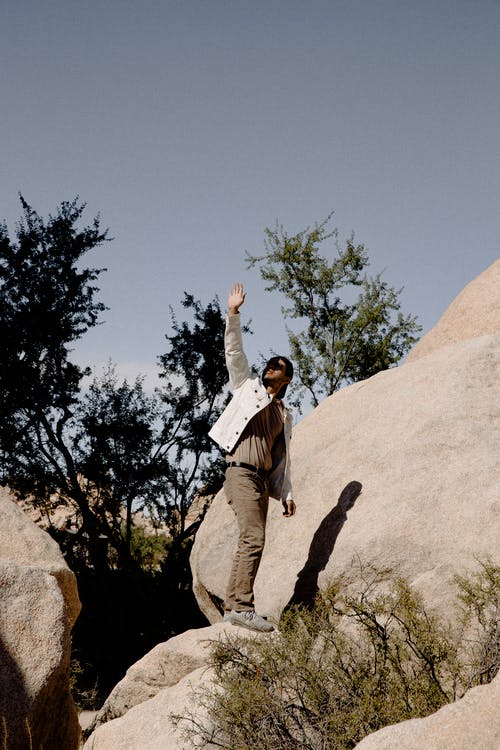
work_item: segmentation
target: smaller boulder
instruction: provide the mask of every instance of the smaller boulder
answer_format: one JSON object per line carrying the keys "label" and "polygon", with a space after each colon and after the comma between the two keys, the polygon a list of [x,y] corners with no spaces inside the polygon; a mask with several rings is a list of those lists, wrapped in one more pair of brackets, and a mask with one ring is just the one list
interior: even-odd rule
{"label": "smaller boulder", "polygon": [[[197,719],[202,720],[207,717],[196,699],[196,690],[203,687],[213,684],[213,672],[205,666],[193,671],[173,686],[162,689],[156,696],[132,708],[123,716],[100,726],[85,743],[83,750],[188,750],[193,747],[184,735],[185,723],[190,714],[196,714]],[[177,725],[175,716],[186,718]],[[209,745],[205,745],[203,750],[208,750]]]}
{"label": "smaller boulder", "polygon": [[356,750],[420,750],[433,748],[447,750],[498,750],[500,744],[500,673],[492,682],[469,690],[461,700],[444,706],[434,714],[424,718],[408,720],[382,729],[369,735],[356,745]]}
{"label": "smaller boulder", "polygon": [[100,725],[125,714],[129,709],[154,697],[163,689],[174,685],[191,672],[207,664],[211,643],[220,637],[230,625],[221,624],[210,628],[206,628],[189,630],[164,642],[159,644],[128,669],[125,676],[114,688],[97,714],[94,720],[85,733],[87,736]]}
{"label": "smaller boulder", "polygon": [[[199,689],[214,686],[213,671],[209,665],[210,651],[213,644],[223,639],[226,634],[236,634],[251,639],[269,638],[269,635],[236,628],[228,623],[224,622],[196,630],[187,631],[157,646],[129,669],[125,677],[114,689],[96,718],[83,750],[188,750],[192,746],[185,736],[185,728],[191,714],[199,721],[206,719],[206,714],[196,694]],[[185,718],[177,724],[173,719],[174,714]],[[203,750],[207,750],[212,745],[205,745]]]}
{"label": "smaller boulder", "polygon": [[56,543],[26,517],[5,490],[0,490],[0,718],[0,746],[9,750],[25,750],[32,747],[47,750],[77,750],[80,732],[76,710],[69,689],[71,628],[78,614],[80,605],[74,576],[67,566]]}

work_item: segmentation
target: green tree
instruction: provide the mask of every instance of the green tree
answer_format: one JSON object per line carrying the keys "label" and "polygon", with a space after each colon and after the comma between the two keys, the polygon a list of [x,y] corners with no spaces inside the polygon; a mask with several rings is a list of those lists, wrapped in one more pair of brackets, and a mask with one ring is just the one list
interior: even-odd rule
{"label": "green tree", "polygon": [[[185,522],[187,512],[196,493],[204,488],[206,493],[216,491],[222,484],[222,461],[216,445],[208,437],[209,426],[220,413],[226,401],[223,353],[224,320],[217,298],[205,306],[186,293],[182,305],[191,312],[193,320],[179,323],[171,307],[173,333],[166,336],[170,349],[159,358],[162,367],[160,375],[166,384],[149,395],[143,389],[143,379],[138,378],[132,386],[126,380],[119,384],[112,367],[100,378],[94,380],[87,392],[83,393],[75,412],[70,448],[78,470],[79,480],[93,513],[98,517],[103,534],[119,569],[126,568],[138,561],[133,554],[133,513],[145,509],[150,520],[157,525],[167,524],[175,544],[182,545],[184,539],[193,535],[201,521],[198,516],[187,529]],[[82,553],[82,530],[79,526],[78,532],[65,540],[68,553],[70,544],[74,554]]]}
{"label": "green tree", "polygon": [[[90,510],[66,436],[78,402],[81,379],[87,372],[70,361],[70,345],[96,324],[105,305],[95,300],[96,287],[94,283],[103,269],[81,267],[85,255],[107,240],[107,231],[101,231],[98,216],[89,227],[77,228],[85,207],[77,198],[72,202],[63,202],[54,216],[50,215],[46,223],[21,196],[23,215],[16,228],[16,239],[11,242],[5,225],[0,225],[0,335],[4,346],[0,365],[0,480],[22,497],[30,496],[46,502],[56,490],[72,495],[80,511],[83,529],[90,539],[97,540],[104,530],[96,517]],[[97,553],[94,564],[100,564]]]}
{"label": "green tree", "polygon": [[[227,400],[223,351],[224,319],[217,298],[204,305],[186,292],[181,305],[191,313],[192,320],[180,323],[171,307],[172,334],[164,336],[169,344],[167,352],[159,357],[164,385],[149,395],[145,393],[141,377],[132,386],[125,381],[119,385],[112,367],[99,379],[95,379],[87,393],[83,394],[76,416],[77,421],[72,446],[93,510],[110,525],[108,535],[114,549],[129,559],[132,539],[133,511],[146,509],[148,515],[154,522],[167,524],[174,539],[180,542],[195,532],[198,525],[185,529],[186,514],[195,494],[203,488],[208,492],[217,490],[222,482],[222,460],[216,445],[208,437],[209,426],[218,416]],[[125,512],[125,534],[122,511]]]}
{"label": "green tree", "polygon": [[209,424],[218,416],[225,402],[225,371],[223,350],[224,320],[217,298],[205,306],[186,293],[182,306],[192,314],[192,323],[179,323],[172,311],[173,334],[166,336],[170,349],[160,358],[165,386],[153,394],[146,394],[140,378],[133,385],[118,383],[112,368],[86,390],[82,389],[82,378],[91,372],[70,362],[71,344],[97,323],[104,305],[95,300],[97,278],[103,269],[84,268],[84,254],[107,240],[107,233],[100,231],[98,218],[91,227],[77,228],[85,206],[77,201],[61,204],[57,214],[45,221],[21,198],[24,214],[17,228],[16,241],[11,243],[5,226],[0,226],[0,332],[5,351],[0,366],[0,481],[18,495],[42,507],[49,520],[57,503],[72,507],[77,521],[69,531],[51,530],[75,567],[89,565],[95,570],[129,567],[134,562],[131,556],[133,511],[145,508],[154,519],[168,523],[174,536],[193,534],[198,526],[185,530],[185,515],[195,492],[205,483],[214,489],[222,483],[216,447],[207,436]]}
{"label": "green tree", "polygon": [[[417,335],[421,328],[412,315],[404,316],[400,309],[400,290],[395,289],[382,279],[380,274],[369,278],[364,271],[369,264],[368,254],[363,244],[355,245],[353,234],[341,248],[338,228],[329,229],[332,213],[325,220],[294,235],[288,235],[281,225],[265,231],[265,253],[260,256],[247,255],[248,267],[257,266],[268,291],[278,291],[284,295],[289,305],[281,309],[285,318],[303,320],[306,326],[301,332],[287,328],[292,357],[296,365],[299,385],[291,386],[297,397],[296,405],[300,405],[301,398],[307,393],[313,406],[342,386],[371,376],[397,363],[418,339]],[[337,251],[332,259],[320,255],[320,245],[331,239]],[[359,289],[357,301],[352,293]]]}
{"label": "green tree", "polygon": [[133,512],[145,509],[155,510],[164,496],[165,477],[168,471],[168,465],[161,451],[162,446],[161,413],[159,400],[153,395],[145,393],[141,376],[131,386],[126,380],[119,384],[112,366],[100,378],[95,378],[88,390],[82,394],[75,416],[71,445],[72,454],[79,470],[80,482],[92,511],[99,520],[107,541],[114,551],[118,568],[128,568],[133,561],[131,554],[133,523]]}

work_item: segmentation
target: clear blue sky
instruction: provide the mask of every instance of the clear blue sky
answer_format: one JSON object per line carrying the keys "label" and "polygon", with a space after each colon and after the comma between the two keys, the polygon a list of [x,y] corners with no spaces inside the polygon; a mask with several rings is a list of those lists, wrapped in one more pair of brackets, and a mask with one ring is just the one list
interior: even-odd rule
{"label": "clear blue sky", "polygon": [[177,309],[185,289],[206,302],[217,293],[223,300],[233,279],[243,280],[249,291],[246,307],[256,334],[248,341],[250,359],[272,348],[288,351],[279,300],[266,293],[257,272],[245,269],[244,252],[261,253],[264,229],[279,220],[291,233],[322,219],[333,209],[342,237],[351,233],[369,248],[373,273],[386,269],[385,278],[395,286],[404,286],[403,310],[414,313],[427,331],[461,289],[500,255],[500,0],[309,0],[199,1],[143,0],[3,0],[0,7],[0,216],[12,228],[20,214],[19,191],[43,216],[77,194],[88,203],[87,220],[99,211],[114,240],[90,261],[109,268],[101,283],[106,323],[87,335],[74,352],[78,361],[96,363],[112,358],[126,374],[150,370],[165,347],[163,336],[169,326],[169,303]]}

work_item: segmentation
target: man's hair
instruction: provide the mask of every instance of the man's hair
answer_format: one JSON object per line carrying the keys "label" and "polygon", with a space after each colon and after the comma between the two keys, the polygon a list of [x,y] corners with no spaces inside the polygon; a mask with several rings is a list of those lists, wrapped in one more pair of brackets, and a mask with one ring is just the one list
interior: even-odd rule
{"label": "man's hair", "polygon": [[[293,365],[290,360],[286,357],[281,355],[272,357],[267,361],[262,373],[262,381],[265,386],[265,374],[269,366],[276,367],[280,367],[280,360],[285,363],[285,375],[293,379],[294,370]],[[280,390],[276,395],[276,398],[283,399],[287,389],[287,384],[284,384]]]}

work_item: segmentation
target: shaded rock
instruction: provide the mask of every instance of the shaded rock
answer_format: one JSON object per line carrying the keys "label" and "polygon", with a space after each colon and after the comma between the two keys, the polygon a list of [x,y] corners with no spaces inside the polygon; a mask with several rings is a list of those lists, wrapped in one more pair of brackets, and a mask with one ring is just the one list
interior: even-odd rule
{"label": "shaded rock", "polygon": [[0,490],[0,714],[2,721],[0,728],[1,746],[13,750],[24,750],[32,746],[34,750],[71,750],[78,747],[79,733],[77,713],[69,691],[70,651],[70,632],[80,608],[74,576],[67,567],[56,543],[28,519],[11,499],[5,490]]}
{"label": "shaded rock", "polygon": [[500,744],[500,673],[492,683],[471,689],[461,700],[443,707],[435,713],[425,718],[408,720],[399,724],[384,728],[368,736],[357,745],[355,750],[419,750],[427,749],[452,750],[498,750]]}

